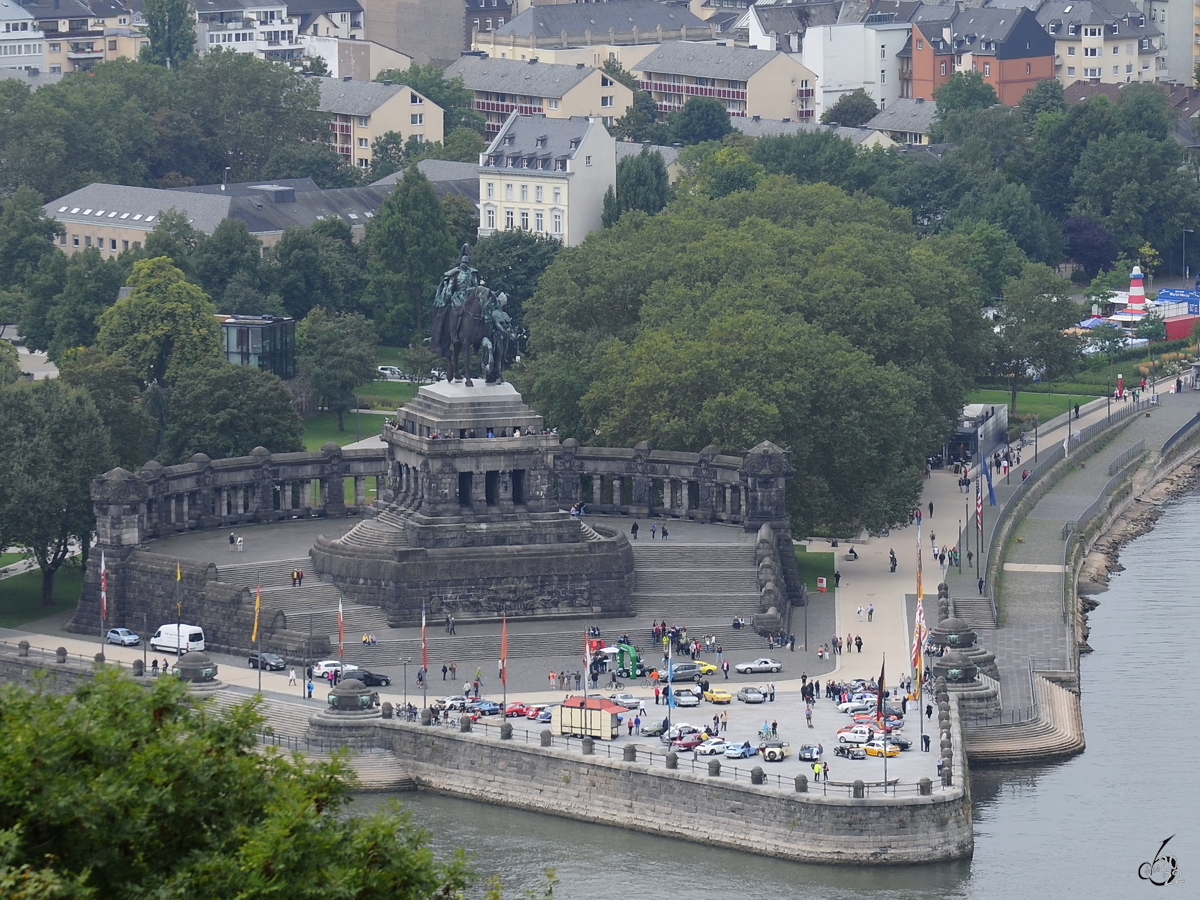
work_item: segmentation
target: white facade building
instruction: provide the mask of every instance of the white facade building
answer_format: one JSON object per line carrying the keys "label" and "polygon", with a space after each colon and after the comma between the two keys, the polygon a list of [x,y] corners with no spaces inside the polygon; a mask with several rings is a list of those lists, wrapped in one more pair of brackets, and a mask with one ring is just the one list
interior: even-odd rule
{"label": "white facade building", "polygon": [[35,17],[13,0],[0,0],[0,68],[25,70],[34,69],[45,71],[45,57],[44,36]]}

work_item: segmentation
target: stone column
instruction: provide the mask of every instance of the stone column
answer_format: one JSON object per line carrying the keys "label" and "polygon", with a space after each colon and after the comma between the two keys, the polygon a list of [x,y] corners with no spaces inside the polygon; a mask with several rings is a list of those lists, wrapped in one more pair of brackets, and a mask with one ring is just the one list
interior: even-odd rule
{"label": "stone column", "polygon": [[366,480],[364,476],[354,476],[354,500],[355,504],[360,510],[366,506]]}

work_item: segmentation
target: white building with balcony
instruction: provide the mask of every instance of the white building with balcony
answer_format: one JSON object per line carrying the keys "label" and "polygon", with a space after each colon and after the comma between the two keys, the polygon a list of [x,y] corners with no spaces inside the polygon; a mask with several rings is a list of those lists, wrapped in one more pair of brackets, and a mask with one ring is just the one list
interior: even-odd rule
{"label": "white building with balcony", "polygon": [[300,18],[289,16],[286,3],[261,3],[254,0],[193,0],[197,16],[197,49],[202,53],[220,49],[253,54],[264,59],[284,60],[297,59],[304,55],[304,46],[299,36]]}
{"label": "white building with balcony", "polygon": [[0,0],[0,68],[25,70],[32,69],[45,70],[44,36],[35,17],[13,0]]}

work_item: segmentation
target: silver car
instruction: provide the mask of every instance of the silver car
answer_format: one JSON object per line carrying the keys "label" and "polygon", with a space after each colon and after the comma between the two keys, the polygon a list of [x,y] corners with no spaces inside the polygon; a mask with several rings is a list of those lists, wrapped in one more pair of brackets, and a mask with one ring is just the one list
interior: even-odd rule
{"label": "silver car", "polygon": [[735,670],[740,674],[746,674],[767,672],[774,673],[781,671],[782,667],[782,662],[771,658],[759,658],[750,662],[735,664]]}
{"label": "silver car", "polygon": [[126,646],[134,646],[140,644],[140,636],[126,628],[120,627],[111,629],[107,632],[106,639],[108,643]]}

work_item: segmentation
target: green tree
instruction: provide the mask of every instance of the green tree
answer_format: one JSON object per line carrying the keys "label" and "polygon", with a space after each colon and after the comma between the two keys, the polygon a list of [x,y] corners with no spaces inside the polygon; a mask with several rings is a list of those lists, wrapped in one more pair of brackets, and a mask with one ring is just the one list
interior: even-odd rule
{"label": "green tree", "polygon": [[204,453],[214,458],[244,456],[260,445],[275,453],[302,451],[302,422],[292,403],[291,395],[281,378],[253,367],[220,362],[195,368],[172,387],[170,398],[170,421],[165,433],[163,450],[166,461],[182,463],[196,453]]}
{"label": "green tree", "polygon": [[551,236],[518,229],[497,231],[478,241],[473,250],[472,263],[478,270],[482,280],[492,290],[505,292],[508,297],[507,311],[517,325],[522,321],[524,304],[534,293],[543,273],[562,249],[562,243]]}
{"label": "green tree", "polygon": [[955,73],[934,91],[934,98],[938,105],[937,115],[939,119],[945,119],[952,111],[988,108],[999,102],[995,91],[991,85],[983,81],[982,75],[976,71],[961,71]]}
{"label": "green tree", "polygon": [[452,240],[452,246],[460,247],[464,244],[474,244],[477,240],[479,224],[479,212],[474,202],[466,197],[448,192],[441,200],[443,212]]}
{"label": "green tree", "polygon": [[143,11],[149,43],[141,52],[143,61],[162,66],[182,66],[194,52],[196,40],[195,19],[188,0],[145,0]]}
{"label": "green tree", "polygon": [[1152,342],[1165,340],[1166,334],[1165,323],[1156,309],[1148,309],[1146,313],[1134,328],[1134,337],[1141,339],[1145,339]]}
{"label": "green tree", "polygon": [[310,142],[289,144],[276,148],[261,169],[261,177],[268,179],[312,178],[321,188],[329,189],[360,186],[364,182],[363,171],[343,160],[342,156],[323,142],[311,141]]}
{"label": "green tree", "polygon": [[639,154],[621,159],[616,166],[616,190],[610,187],[604,199],[603,224],[607,227],[615,223],[627,209],[639,209],[651,215],[655,214],[665,207],[670,198],[670,184],[666,166],[661,153],[644,148]]}
{"label": "green tree", "polygon": [[339,432],[344,430],[343,414],[353,407],[355,387],[375,379],[376,373],[376,347],[378,339],[373,324],[360,314],[331,314],[318,306],[312,310],[297,329],[297,360],[299,371],[308,378],[314,396],[337,415]]}
{"label": "green tree", "polygon": [[250,233],[245,223],[239,219],[226,218],[219,223],[212,233],[201,240],[192,255],[192,262],[197,283],[213,298],[222,297],[231,283],[240,278],[242,284],[253,285],[257,283],[262,256],[262,243]]}
{"label": "green tree", "polygon": [[55,241],[63,232],[62,226],[43,212],[43,197],[28,187],[20,187],[3,203],[3,212],[0,216],[0,290],[23,286],[27,277],[41,266],[44,257],[57,251]]}
{"label": "green tree", "polygon": [[835,103],[828,107],[821,117],[821,124],[836,124],[844,126],[855,127],[863,125],[879,113],[879,107],[871,96],[862,87],[841,95]]}
{"label": "green tree", "polygon": [[1079,361],[1080,344],[1078,337],[1063,332],[1080,319],[1081,309],[1072,299],[1070,283],[1060,278],[1047,265],[1029,263],[1020,274],[1006,283],[996,325],[995,343],[997,348],[994,375],[1011,383],[1011,409],[1016,410],[1018,385],[1025,383],[1036,373],[1044,380],[1051,380],[1074,371]]}
{"label": "green tree", "polygon": [[184,372],[201,364],[212,364],[221,358],[220,329],[215,317],[217,311],[207,296],[199,287],[186,281],[182,272],[164,257],[136,262],[127,284],[132,290],[101,315],[99,322],[98,346],[106,353],[123,352],[144,384],[166,380],[172,384]]}
{"label": "green tree", "polygon": [[422,335],[428,320],[426,313],[441,277],[455,257],[455,250],[443,209],[429,180],[413,165],[367,225],[368,271],[370,279],[366,295],[374,310],[374,318],[382,336],[390,341],[407,343],[412,335]]}
{"label": "green tree", "polygon": [[5,341],[0,341],[0,386],[15,383],[19,379],[21,371],[19,361],[19,353],[13,345]]}
{"label": "green tree", "polygon": [[65,284],[47,313],[48,323],[54,332],[46,348],[50,358],[57,361],[71,348],[91,346],[95,343],[98,333],[97,320],[116,300],[127,273],[120,261],[112,257],[105,259],[98,248],[92,246],[76,253],[67,261]]}
{"label": "green tree", "polygon": [[601,67],[602,71],[609,77],[629,88],[633,93],[633,101],[622,116],[616,119],[610,131],[617,140],[664,144],[669,142],[669,131],[666,126],[658,121],[659,117],[657,105],[649,92],[640,89],[637,78],[614,59],[606,59]]}
{"label": "green tree", "polygon": [[204,233],[194,227],[185,213],[171,206],[168,210],[158,212],[158,220],[151,231],[146,237],[140,254],[135,254],[144,259],[165,257],[188,278],[193,276],[193,256],[205,237]]}
{"label": "green tree", "polygon": [[713,141],[685,148],[678,161],[683,172],[677,189],[681,195],[702,195],[717,199],[738,191],[754,191],[765,175],[764,167],[752,159],[746,151],[737,146],[723,146]]}
{"label": "green tree", "polygon": [[69,351],[59,362],[60,377],[66,384],[85,390],[91,398],[108,433],[110,445],[118,465],[136,472],[151,456],[157,429],[157,421],[143,408],[141,387],[137,372],[120,354],[110,356],[93,347]]}
{"label": "green tree", "polygon": [[370,175],[372,182],[403,169],[406,163],[405,146],[405,140],[402,134],[396,131],[388,131],[376,138],[371,146],[372,156]]}
{"label": "green tree", "polygon": [[703,97],[690,97],[682,108],[671,114],[669,123],[673,140],[686,145],[697,144],[707,141],[718,140],[733,130],[729,120],[728,112],[722,103],[713,98]]}
{"label": "green tree", "polygon": [[423,65],[414,63],[404,70],[388,70],[380,73],[375,77],[376,82],[390,81],[408,86],[444,109],[444,121],[451,130],[461,125],[473,129],[481,135],[485,134],[485,117],[474,109],[474,93],[466,88],[461,77],[446,79],[442,68],[433,62]]}
{"label": "green tree", "polygon": [[73,540],[87,547],[95,522],[90,492],[92,478],[113,465],[108,433],[88,393],[59,379],[45,379],[29,384],[17,384],[0,387],[0,420],[5,423],[0,432],[0,544],[29,548],[42,572],[42,604],[53,605],[54,575],[70,556]]}
{"label": "green tree", "polygon": [[1066,108],[1062,85],[1056,78],[1041,79],[1025,93],[1018,105],[1018,112],[1025,126],[1027,134],[1033,135],[1039,117],[1043,114],[1063,114]]}
{"label": "green tree", "polygon": [[5,877],[24,868],[44,882],[68,885],[65,895],[85,900],[107,897],[285,897],[307,900],[333,896],[409,900],[459,896],[469,883],[462,854],[440,863],[422,834],[394,806],[371,816],[347,815],[355,779],[342,754],[325,761],[298,760],[259,746],[262,719],[250,700],[225,713],[208,703],[193,703],[179,679],[159,678],[143,686],[110,667],[70,694],[6,687],[0,697],[0,714],[11,723],[0,762],[11,775],[0,788],[0,829]]}
{"label": "green tree", "polygon": [[263,268],[263,280],[272,292],[278,294],[287,315],[301,320],[313,307],[320,306],[332,310],[358,310],[365,282],[359,247],[353,242],[349,227],[340,220],[326,219],[309,228],[288,228],[271,250]]}

